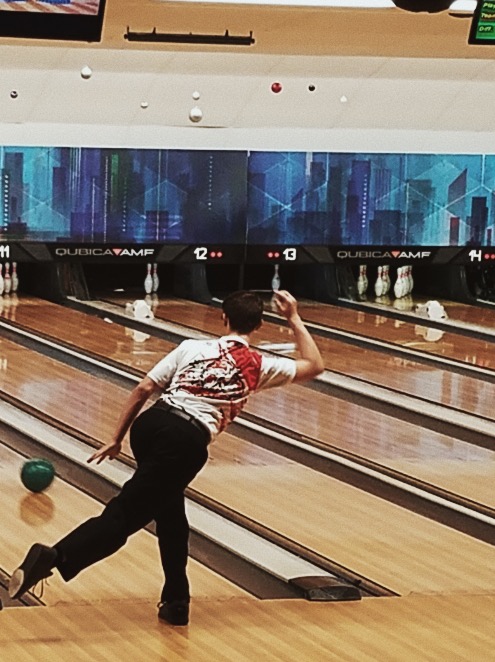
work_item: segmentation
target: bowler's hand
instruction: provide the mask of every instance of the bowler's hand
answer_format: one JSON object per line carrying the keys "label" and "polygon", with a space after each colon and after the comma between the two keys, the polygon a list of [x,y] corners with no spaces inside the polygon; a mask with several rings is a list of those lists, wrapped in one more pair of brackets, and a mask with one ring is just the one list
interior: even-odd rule
{"label": "bowler's hand", "polygon": [[274,293],[274,298],[276,306],[279,312],[288,320],[289,320],[293,317],[298,315],[297,308],[297,301],[288,291],[284,290],[279,290]]}
{"label": "bowler's hand", "polygon": [[90,463],[96,460],[96,463],[99,464],[107,457],[112,460],[120,454],[122,444],[119,442],[112,442],[107,444],[101,448],[88,458],[87,462]]}

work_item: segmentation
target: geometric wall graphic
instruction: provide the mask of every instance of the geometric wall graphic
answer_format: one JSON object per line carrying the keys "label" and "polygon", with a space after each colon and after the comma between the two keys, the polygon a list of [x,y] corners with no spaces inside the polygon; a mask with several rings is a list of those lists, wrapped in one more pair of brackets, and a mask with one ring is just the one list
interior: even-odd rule
{"label": "geometric wall graphic", "polygon": [[245,242],[247,152],[179,150],[46,147],[0,147],[1,198],[0,225],[4,237],[44,241],[148,243],[194,243],[207,241],[237,244]]}
{"label": "geometric wall graphic", "polygon": [[492,245],[495,221],[495,157],[482,155],[374,154],[337,153],[251,152],[248,161],[248,242],[253,243],[351,245],[408,245],[453,246],[471,244]]}
{"label": "geometric wall graphic", "polygon": [[55,242],[193,244],[250,244],[295,244],[341,246],[374,245],[442,246],[493,245],[495,225],[495,155],[380,154],[305,152],[282,152],[56,147],[0,147],[0,231],[3,239]]}

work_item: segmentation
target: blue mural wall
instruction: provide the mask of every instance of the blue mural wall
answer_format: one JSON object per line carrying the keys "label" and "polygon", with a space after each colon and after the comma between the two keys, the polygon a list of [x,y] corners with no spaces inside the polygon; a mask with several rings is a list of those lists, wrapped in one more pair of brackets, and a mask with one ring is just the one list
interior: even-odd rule
{"label": "blue mural wall", "polygon": [[2,230],[4,234],[21,239],[46,241],[103,242],[120,242],[193,243],[209,241],[228,243],[244,243],[245,237],[247,158],[244,152],[75,148],[7,147],[0,150],[0,167],[2,186]]}
{"label": "blue mural wall", "polygon": [[422,245],[440,246],[474,244],[491,245],[495,220],[495,156],[476,155],[375,154],[335,153],[271,153],[259,152],[248,155],[248,240],[252,243],[278,243],[344,245]]}
{"label": "blue mural wall", "polygon": [[79,148],[59,147],[4,147],[0,149],[1,200],[0,229],[3,239],[57,242],[193,243],[253,244],[360,245],[412,245],[435,246],[492,245],[495,222],[495,156],[475,155],[381,154]]}

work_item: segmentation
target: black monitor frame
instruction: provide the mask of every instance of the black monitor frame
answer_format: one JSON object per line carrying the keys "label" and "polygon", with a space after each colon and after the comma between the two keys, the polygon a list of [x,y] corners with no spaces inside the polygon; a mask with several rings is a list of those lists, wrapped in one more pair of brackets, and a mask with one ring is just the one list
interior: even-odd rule
{"label": "black monitor frame", "polygon": [[36,11],[14,11],[0,10],[0,38],[46,39],[51,40],[97,42],[101,40],[106,0],[100,0],[98,11],[96,15],[80,14],[72,14],[44,13]]}
{"label": "black monitor frame", "polygon": [[[473,16],[469,35],[468,39],[468,43],[472,45],[495,45],[495,1],[482,0],[478,0]],[[485,37],[480,37],[478,29],[483,15],[486,11],[489,14],[493,14],[493,22],[489,21],[493,25],[486,25]]]}

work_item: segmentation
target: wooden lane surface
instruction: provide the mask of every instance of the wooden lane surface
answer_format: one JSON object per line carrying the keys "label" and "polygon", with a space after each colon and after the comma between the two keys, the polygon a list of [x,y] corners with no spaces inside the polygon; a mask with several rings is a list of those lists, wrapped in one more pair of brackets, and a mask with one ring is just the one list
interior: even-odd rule
{"label": "wooden lane surface", "polygon": [[[495,589],[494,561],[495,548],[328,477],[225,433],[211,448],[211,462],[194,481],[193,486],[216,500],[321,554],[350,567],[401,594],[410,592]],[[2,376],[0,387],[5,390],[8,385],[28,403],[103,442],[110,438],[125,391],[108,382],[38,355],[34,357],[30,351],[18,347],[16,360],[9,358],[8,369]],[[20,377],[16,384],[10,367],[15,365]],[[89,403],[82,414],[80,405],[84,402]]]}
{"label": "wooden lane surface", "polygon": [[0,645],[5,658],[19,662],[48,659],[52,662],[65,662],[69,659],[75,662],[130,662],[134,660],[177,662],[253,662],[260,659],[276,662],[316,661],[333,662],[465,662],[469,660],[492,661],[495,636],[490,626],[495,608],[495,596],[466,594],[443,596],[436,595],[373,599],[347,603],[314,603],[295,600],[258,601],[235,598],[228,601],[196,600],[192,603],[191,622],[188,628],[175,628],[157,621],[153,603],[121,601],[114,604],[102,603],[89,606],[61,606],[43,609],[8,609],[0,613]]}
{"label": "wooden lane surface", "polygon": [[[444,307],[451,322],[460,322],[483,328],[486,328],[492,332],[495,330],[495,305],[487,306],[463,303],[447,300],[440,298],[438,300]],[[377,309],[384,308],[385,310],[394,309],[405,312],[414,312],[417,305],[424,305],[429,299],[423,296],[414,293],[406,297],[397,300],[386,297],[382,297],[378,300],[371,298],[368,303]]]}
{"label": "wooden lane surface", "polygon": [[493,489],[495,477],[495,451],[476,447],[470,444],[337,398],[326,397],[297,385],[293,385],[286,389],[274,389],[252,396],[245,410],[262,418],[284,426],[297,433],[317,440],[328,446],[340,449],[427,482],[464,497],[491,507],[495,509],[495,495]]}
{"label": "wooden lane surface", "polygon": [[[495,507],[495,495],[492,487],[495,476],[494,453],[351,403],[315,392],[298,385],[283,389],[275,389],[253,396],[246,410],[292,430],[406,473],[483,504]],[[143,342],[136,342],[128,330],[116,324],[108,324],[99,318],[41,301],[28,300],[27,305],[19,305],[18,321],[65,341],[144,371],[153,366],[158,359],[172,348],[173,344],[151,337]],[[0,370],[0,386],[10,394],[30,403],[30,393],[34,394],[33,406],[37,406],[40,393],[45,393],[46,374],[50,374],[50,398],[53,405],[61,394],[69,387],[78,405],[79,427],[84,424],[85,419],[102,418],[100,425],[109,426],[115,414],[101,406],[105,396],[93,384],[93,379],[75,370],[70,387],[65,385],[70,379],[60,379],[60,371],[53,371],[52,364],[41,357],[36,359],[39,369],[28,380],[25,376],[25,365],[31,363],[30,355],[17,345],[4,340],[0,344],[0,366],[3,355],[9,366],[8,378],[4,384]],[[60,411],[59,417],[64,422],[70,412],[70,406]],[[191,304],[189,315],[193,316],[197,304]],[[121,402],[128,392],[121,390]]]}
{"label": "wooden lane surface", "polygon": [[493,567],[495,560],[495,548],[452,530],[397,506],[267,451],[253,447],[225,432],[220,441],[211,448],[211,462],[195,480],[193,487],[250,518],[313,550],[374,580],[403,595],[412,592],[441,592],[459,590],[493,590],[495,586]]}
{"label": "wooden lane surface", "polygon": [[[495,385],[480,380],[458,375],[445,370],[422,365],[411,360],[357,347],[341,342],[318,337],[317,341],[328,369],[394,389],[413,396],[426,397],[430,401],[450,406],[495,420],[495,411],[492,404],[495,398]],[[117,361],[124,361],[132,367],[146,371],[153,363],[158,351],[169,351],[172,345],[163,344],[152,337],[144,340],[146,335],[127,329],[125,337],[111,325],[100,320],[97,328],[88,316],[78,317],[78,324],[67,323],[66,309],[44,301],[23,297],[15,312],[17,322],[49,334],[57,327],[57,336],[67,342],[83,346],[96,353],[101,353],[100,337],[105,336],[107,356]],[[220,334],[224,332],[218,309],[183,300],[165,300],[158,307],[158,315],[209,334]],[[292,338],[287,327],[265,322],[260,332],[255,335],[254,342],[260,344],[271,342],[290,342]],[[121,297],[115,301],[124,302]]]}
{"label": "wooden lane surface", "polygon": [[[0,538],[0,566],[9,573],[18,565],[33,542],[54,543],[82,521],[101,512],[102,505],[57,477],[48,490],[40,494],[32,494],[24,488],[19,478],[20,470],[25,459],[0,443],[0,487],[2,531]],[[55,572],[43,596],[43,601],[51,605],[63,602],[77,603],[104,600],[153,600],[158,601],[163,581],[163,577],[156,538],[150,533],[143,531],[131,537],[126,546],[115,555],[93,566],[90,572],[84,572],[67,584]],[[196,562],[190,561],[190,571],[194,595],[227,598],[235,596],[249,597],[247,593]]]}
{"label": "wooden lane surface", "polygon": [[[333,305],[314,302],[302,301],[298,307],[304,320],[324,326],[358,334],[371,338],[471,364],[495,370],[495,356],[493,342],[472,338],[451,332],[446,332],[438,342],[427,342],[424,337],[424,329],[428,327],[427,320],[418,317],[418,324],[395,320],[373,312],[368,313]],[[195,307],[196,320],[192,319],[187,313],[190,302],[183,300],[167,299],[160,302],[155,310],[155,316],[181,324],[189,325],[195,328],[199,325],[210,333],[219,334],[223,333],[223,327],[217,309],[209,306]],[[257,342],[286,342],[290,337],[290,331],[275,321],[270,325],[266,323],[257,334]],[[123,305],[128,300],[125,294],[112,294],[104,299]],[[328,345],[325,338],[318,338],[318,345],[324,348]],[[359,352],[363,357],[363,349],[357,348]]]}
{"label": "wooden lane surface", "polygon": [[[293,385],[288,388],[271,390],[252,397],[247,411],[292,430],[406,473],[483,504],[495,507],[495,495],[492,487],[495,476],[494,453],[343,400],[312,391],[299,385]],[[0,360],[7,360],[8,372],[0,371],[0,389],[36,407],[43,396],[53,408],[68,388],[77,405],[78,419],[75,425],[81,429],[95,419],[101,427],[112,426],[116,411],[127,394],[126,390],[115,387],[116,403],[112,408],[104,408],[105,392],[100,389],[101,382],[77,371],[54,369],[51,361],[40,356],[36,358],[37,371],[26,377],[26,367],[32,364],[32,355],[17,344],[0,339]],[[170,343],[151,337],[143,342],[136,342],[126,329],[116,324],[108,324],[99,318],[43,302],[29,301],[26,307],[19,305],[18,318],[24,325],[32,324],[41,331],[83,348],[145,371],[174,346]],[[58,416],[62,422],[69,424],[72,419],[71,406],[60,409]],[[193,316],[197,304],[191,304],[192,309],[188,314]],[[47,375],[50,375],[50,390],[46,389]]]}
{"label": "wooden lane surface", "polygon": [[[429,401],[455,408],[495,420],[495,411],[493,404],[495,397],[495,385],[479,379],[470,378],[432,366],[426,366],[411,359],[362,348],[340,341],[316,336],[316,341],[324,359],[326,368],[352,377],[397,390],[411,396],[425,398]],[[224,330],[218,309],[189,301],[172,299],[161,301],[155,313],[158,318],[167,320],[215,335],[223,334]],[[254,344],[261,346],[265,343],[286,343],[294,340],[289,329],[276,323],[265,322],[253,338]],[[335,311],[334,315],[358,315],[353,311],[335,307],[323,306],[321,316],[314,312],[318,322],[324,325],[329,308]],[[389,322],[386,317],[367,315],[368,323],[376,318]],[[123,296],[111,296],[113,302],[124,304]],[[358,332],[368,334],[369,326],[364,325]],[[491,350],[490,361],[493,367],[495,351]],[[459,342],[470,339],[459,337]]]}
{"label": "wooden lane surface", "polygon": [[433,342],[427,341],[424,336],[425,331],[428,327],[428,320],[419,316],[416,324],[390,318],[374,312],[369,313],[327,304],[303,302],[300,307],[301,316],[307,321],[341,330],[360,334],[370,338],[384,341],[428,353],[495,370],[494,342],[469,337],[449,331],[445,332],[439,341]]}

